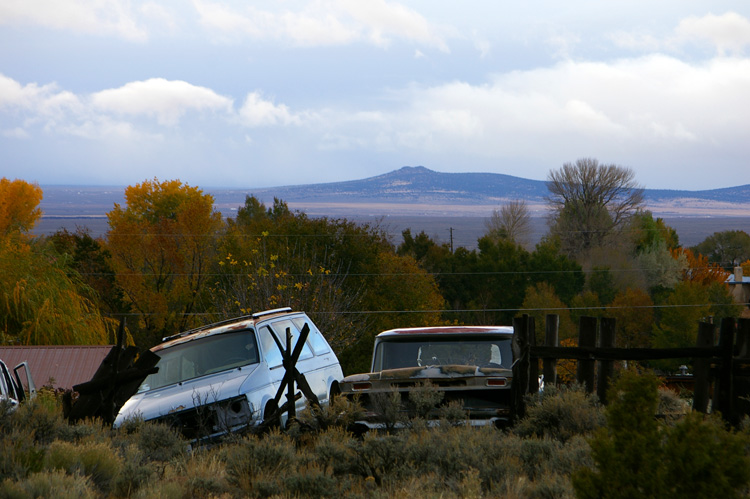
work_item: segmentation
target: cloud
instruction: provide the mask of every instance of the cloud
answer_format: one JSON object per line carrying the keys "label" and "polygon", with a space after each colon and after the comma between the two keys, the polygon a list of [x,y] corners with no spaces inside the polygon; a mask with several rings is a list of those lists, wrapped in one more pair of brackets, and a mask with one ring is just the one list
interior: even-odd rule
{"label": "cloud", "polygon": [[386,47],[396,38],[427,46],[431,46],[447,53],[448,47],[444,38],[446,29],[436,27],[415,11],[400,4],[383,0],[369,0],[365,2],[350,0],[320,0],[309,2],[295,10],[288,9],[281,11],[263,10],[241,3],[237,6],[203,0],[193,0],[193,4],[204,27],[212,31],[219,40],[230,41],[247,37],[262,40],[285,40],[297,46],[333,46],[365,41],[377,46]]}
{"label": "cloud", "polygon": [[369,0],[364,2],[360,0],[338,0],[334,3],[359,24],[372,42],[377,45],[387,45],[390,36],[406,39],[428,46],[432,46],[448,53],[448,48],[439,30],[432,25],[419,13],[400,4],[383,0]]}
{"label": "cloud", "polygon": [[640,31],[627,32],[618,30],[609,37],[616,46],[630,50],[635,50],[645,52],[675,52],[694,45],[707,45],[714,49],[716,53],[722,56],[731,55],[743,55],[750,44],[750,19],[734,12],[728,12],[721,15],[709,14],[702,16],[692,16],[681,19],[668,36],[658,36],[651,33]]}
{"label": "cloud", "polygon": [[248,94],[243,105],[239,111],[240,121],[243,125],[253,127],[273,125],[278,125],[301,124],[301,118],[292,114],[286,105],[275,105],[272,101],[264,100],[257,91]]}
{"label": "cloud", "polygon": [[88,34],[103,35],[115,34],[126,39],[134,41],[145,41],[148,36],[145,30],[140,26],[131,8],[130,2],[125,0],[111,0],[104,2],[97,0],[3,0],[0,4],[0,24],[9,24],[28,23],[50,28]]}
{"label": "cloud", "polygon": [[[160,138],[161,132],[148,131],[148,127],[139,122],[140,118],[154,118],[160,127],[174,127],[188,112],[217,114],[229,122],[234,115],[232,99],[218,94],[212,90],[182,81],[171,81],[159,78],[127,83],[121,87],[80,96],[68,91],[59,89],[56,84],[39,85],[34,82],[24,85],[0,73],[0,117],[5,121],[13,121],[9,133],[7,129],[3,136],[21,138],[28,136],[30,128],[38,126],[48,133],[60,133],[91,139],[109,137],[128,139],[149,137]],[[128,118],[135,120],[129,123]]]}
{"label": "cloud", "polygon": [[702,17],[690,17],[682,20],[675,30],[677,38],[684,41],[699,40],[705,41],[715,46],[719,54],[742,54],[750,43],[750,20],[734,12],[729,12],[722,15],[709,14]]}
{"label": "cloud", "polygon": [[93,94],[91,98],[94,105],[97,109],[122,115],[139,116],[155,116],[159,124],[167,126],[174,126],[187,111],[206,111],[226,113],[232,113],[232,99],[222,96],[207,88],[193,85],[183,81],[172,81],[161,78],[153,78],[145,81],[130,82],[119,88],[104,90]]}
{"label": "cloud", "polygon": [[1,135],[7,138],[18,139],[26,139],[30,138],[29,133],[24,129],[20,127],[15,128],[6,130],[2,130]]}
{"label": "cloud", "polygon": [[39,122],[45,122],[48,127],[67,116],[80,114],[84,109],[79,98],[70,92],[60,90],[55,83],[43,85],[32,83],[24,85],[0,73],[0,110],[4,110],[10,114],[20,114],[25,117],[25,126],[32,125]]}
{"label": "cloud", "polygon": [[406,156],[413,152],[424,157],[502,158],[519,157],[558,162],[600,152],[626,159],[655,157],[655,151],[697,151],[707,154],[744,147],[750,135],[750,125],[746,119],[750,104],[747,83],[750,79],[750,59],[717,58],[705,64],[690,64],[664,54],[604,63],[580,61],[565,61],[548,68],[497,74],[483,85],[457,81],[429,87],[412,86],[393,96],[394,108],[376,113],[359,113],[350,117],[330,112],[320,124],[327,139],[320,144],[325,150],[358,148],[383,151],[396,150]]}

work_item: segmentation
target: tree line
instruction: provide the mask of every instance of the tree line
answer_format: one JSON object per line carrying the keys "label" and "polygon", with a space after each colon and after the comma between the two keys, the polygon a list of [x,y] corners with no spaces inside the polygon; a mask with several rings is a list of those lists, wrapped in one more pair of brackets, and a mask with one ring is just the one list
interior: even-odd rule
{"label": "tree line", "polygon": [[94,238],[84,229],[35,237],[28,233],[42,214],[38,206],[44,193],[38,185],[21,180],[0,179],[0,343],[5,344],[112,344],[119,317],[126,317],[130,342],[147,349],[168,335],[222,319],[283,306],[307,311],[335,348],[347,372],[367,371],[373,335],[388,328],[442,324],[508,324],[521,310],[541,320],[548,313],[558,313],[562,341],[573,342],[578,316],[605,315],[618,318],[618,346],[648,347],[693,346],[698,319],[740,315],[742,307],[734,303],[725,281],[731,268],[740,264],[750,276],[750,236],[741,230],[714,234],[694,248],[683,248],[675,231],[643,208],[643,192],[630,169],[585,158],[551,171],[548,176],[550,214],[547,233],[534,248],[528,248],[529,214],[523,201],[513,199],[492,214],[476,249],[452,248],[422,233],[403,232],[403,241],[396,246],[378,224],[358,224],[345,219],[309,217],[276,198],[270,206],[249,195],[234,217],[225,219],[213,208],[213,196],[177,180],[148,180],[125,189],[125,205],[116,204],[107,215],[109,230],[100,238]]}

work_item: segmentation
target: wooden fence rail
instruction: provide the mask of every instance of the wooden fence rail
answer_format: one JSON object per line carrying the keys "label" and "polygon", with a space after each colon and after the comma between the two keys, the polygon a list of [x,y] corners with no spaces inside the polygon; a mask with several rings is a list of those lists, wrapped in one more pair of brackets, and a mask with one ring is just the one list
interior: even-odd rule
{"label": "wooden fence rail", "polygon": [[601,402],[606,403],[607,390],[614,372],[615,362],[669,359],[693,359],[693,410],[707,412],[713,385],[713,410],[719,412],[730,423],[737,424],[743,415],[750,415],[750,319],[723,318],[719,332],[718,345],[715,340],[715,325],[703,322],[699,323],[696,346],[679,348],[615,348],[616,321],[611,318],[580,317],[578,347],[558,347],[558,316],[551,314],[546,316],[545,345],[536,346],[535,319],[526,315],[515,318],[513,322],[514,329],[513,350],[514,355],[513,376],[515,418],[525,415],[524,395],[538,392],[538,366],[541,359],[544,385],[557,384],[557,359],[577,359],[576,379],[590,393],[596,392]]}

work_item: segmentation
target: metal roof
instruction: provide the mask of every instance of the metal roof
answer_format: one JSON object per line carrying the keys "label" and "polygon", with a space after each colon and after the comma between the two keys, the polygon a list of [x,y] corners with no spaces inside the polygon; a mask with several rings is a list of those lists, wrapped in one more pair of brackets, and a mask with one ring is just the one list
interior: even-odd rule
{"label": "metal roof", "polygon": [[94,374],[112,348],[112,345],[106,346],[69,346],[0,346],[0,358],[5,362],[10,370],[22,362],[27,361],[35,384],[38,388],[44,386],[51,386],[55,388],[70,389],[75,385],[91,380]]}

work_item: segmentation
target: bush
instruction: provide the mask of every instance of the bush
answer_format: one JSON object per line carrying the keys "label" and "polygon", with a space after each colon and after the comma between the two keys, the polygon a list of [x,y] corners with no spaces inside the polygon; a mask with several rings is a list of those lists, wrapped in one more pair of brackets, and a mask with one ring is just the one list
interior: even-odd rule
{"label": "bush", "polygon": [[140,425],[136,433],[138,446],[147,460],[161,462],[169,462],[181,457],[187,452],[188,445],[180,433],[166,425],[161,423],[153,423],[147,422]]}
{"label": "bush", "polygon": [[723,498],[746,497],[747,486],[750,481],[750,458],[747,446],[750,442],[746,435],[738,434],[728,431],[717,417],[704,415],[699,413],[690,413],[669,431],[663,448],[664,456],[665,477],[670,497],[710,497]]}
{"label": "bush", "polygon": [[682,418],[687,414],[691,412],[691,406],[689,401],[680,397],[677,393],[665,388],[659,388],[658,393],[658,403],[657,412],[659,416],[669,422],[678,420]]}
{"label": "bush", "polygon": [[136,491],[140,490],[149,481],[156,471],[149,461],[146,460],[141,450],[135,444],[131,443],[120,449],[120,452],[123,457],[123,464],[113,486],[115,495],[122,496],[130,496]]}
{"label": "bush", "polygon": [[746,492],[750,473],[750,461],[747,435],[726,430],[718,419],[693,412],[672,426],[657,421],[656,414],[659,400],[657,379],[652,375],[641,375],[628,371],[612,387],[607,395],[610,402],[606,412],[608,426],[598,431],[590,441],[595,468],[587,467],[578,470],[572,477],[575,490],[579,497],[656,497],[663,498],[694,497],[740,497]]}
{"label": "bush", "polygon": [[63,418],[61,407],[57,405],[52,393],[45,391],[41,391],[37,397],[20,404],[16,412],[11,416],[15,426],[21,426],[33,434],[36,441],[41,444],[49,444],[62,432],[66,430],[68,425]]}
{"label": "bush", "polygon": [[330,404],[323,406],[313,406],[308,403],[306,409],[301,411],[295,420],[291,422],[289,433],[298,438],[302,433],[309,432],[317,432],[324,431],[332,427],[348,428],[357,421],[362,419],[364,410],[358,399],[352,399],[341,396],[331,397]]}
{"label": "bush", "polygon": [[184,471],[183,476],[187,477],[186,484],[187,496],[196,498],[205,497],[217,497],[229,492],[230,486],[227,480],[227,476],[225,463],[214,453],[204,453],[194,454],[187,462]]}
{"label": "bush", "polygon": [[253,495],[253,491],[261,496],[277,494],[284,488],[280,481],[288,471],[298,466],[300,458],[296,454],[293,441],[288,437],[275,430],[263,437],[248,435],[239,443],[231,446],[227,449],[226,462],[226,470],[229,483],[239,488],[243,494]]}
{"label": "bush", "polygon": [[0,448],[3,450],[0,453],[0,479],[12,479],[19,480],[24,479],[31,473],[39,472],[43,470],[45,454],[45,448],[36,442],[32,434],[22,429],[15,429],[9,433],[0,435]]}
{"label": "bush", "polygon": [[105,493],[109,492],[111,487],[118,475],[123,464],[122,460],[112,447],[109,442],[89,442],[78,445],[61,441],[55,441],[50,446],[47,458],[48,467],[55,470],[61,470],[71,474],[80,474],[89,477],[94,485],[100,490]]}
{"label": "bush", "polygon": [[16,482],[6,480],[0,484],[0,497],[6,498],[22,498],[53,497],[63,499],[95,498],[99,496],[87,477],[69,475],[62,471],[45,471],[32,474],[22,480]]}
{"label": "bush", "polygon": [[588,435],[605,423],[604,412],[596,396],[586,393],[582,385],[574,385],[570,387],[563,386],[558,388],[554,386],[545,387],[544,392],[532,395],[527,400],[526,416],[513,428],[513,433],[523,437],[535,436],[552,438],[561,442],[565,442],[576,435]]}
{"label": "bush", "polygon": [[316,463],[324,469],[328,470],[335,475],[339,475],[354,474],[359,472],[358,460],[357,443],[351,434],[340,428],[332,428],[317,436],[313,445],[312,453]]}

